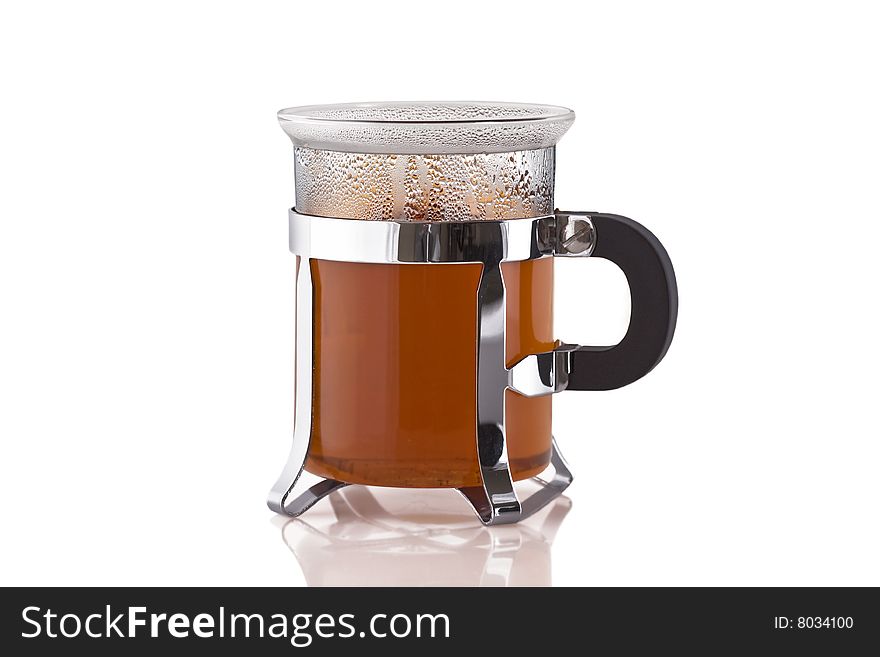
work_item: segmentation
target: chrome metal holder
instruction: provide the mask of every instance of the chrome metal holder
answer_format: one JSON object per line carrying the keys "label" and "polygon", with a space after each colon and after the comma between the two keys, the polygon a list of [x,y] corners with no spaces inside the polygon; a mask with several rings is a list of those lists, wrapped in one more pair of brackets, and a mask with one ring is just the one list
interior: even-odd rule
{"label": "chrome metal holder", "polygon": [[508,369],[505,362],[506,326],[506,290],[501,267],[502,262],[531,260],[551,256],[588,257],[595,245],[595,231],[588,215],[563,213],[532,219],[462,222],[412,222],[366,221],[309,216],[289,211],[290,250],[299,257],[296,278],[296,318],[295,421],[293,443],[286,467],[270,492],[268,504],[273,511],[295,517],[303,513],[321,499],[348,484],[327,478],[305,490],[295,491],[307,457],[312,432],[313,320],[313,286],[309,259],[392,264],[481,263],[483,267],[477,293],[478,323],[478,372],[476,446],[480,465],[481,485],[459,489],[485,525],[511,524],[531,515],[559,496],[572,481],[572,474],[553,439],[550,462],[556,472],[541,490],[521,501],[515,492],[508,456],[505,421],[505,392],[508,388],[525,396],[543,396],[566,389],[570,367],[570,354],[578,346],[562,344],[550,352],[527,356]]}
{"label": "chrome metal holder", "polygon": [[295,411],[292,447],[286,464],[279,478],[270,491],[267,503],[270,509],[277,513],[298,516],[307,510],[322,498],[348,484],[328,478],[294,495],[294,490],[301,476],[310,445],[312,429],[313,343],[313,283],[308,258],[299,256],[296,273],[296,328],[295,355]]}

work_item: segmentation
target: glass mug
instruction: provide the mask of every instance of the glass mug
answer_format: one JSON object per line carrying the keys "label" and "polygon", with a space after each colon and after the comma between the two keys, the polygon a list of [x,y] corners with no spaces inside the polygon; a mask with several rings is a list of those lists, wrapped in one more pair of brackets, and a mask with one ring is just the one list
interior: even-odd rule
{"label": "glass mug", "polygon": [[[297,255],[296,401],[293,445],[287,466],[269,496],[269,507],[295,517],[326,495],[348,484],[459,489],[485,524],[513,523],[543,507],[569,485],[573,478],[551,435],[551,394],[564,390],[608,390],[626,385],[646,374],[664,357],[673,336],[677,312],[677,291],[673,268],[664,247],[646,228],[622,216],[591,212],[573,213],[554,211],[555,144],[573,123],[575,113],[563,107],[512,103],[442,102],[434,103],[374,103],[298,107],[279,111],[280,124],[294,143],[296,206],[289,214],[290,250]],[[622,267],[631,289],[631,323],[623,340],[613,347],[586,347],[559,343],[553,333],[553,257],[605,257]],[[550,464],[556,472],[540,491],[520,501],[512,482],[541,474]],[[324,478],[304,491],[295,491],[302,469]]]}

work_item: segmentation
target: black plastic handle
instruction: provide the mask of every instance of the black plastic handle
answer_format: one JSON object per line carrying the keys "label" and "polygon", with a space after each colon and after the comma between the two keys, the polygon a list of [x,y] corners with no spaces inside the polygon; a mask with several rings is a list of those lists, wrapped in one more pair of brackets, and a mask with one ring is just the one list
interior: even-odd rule
{"label": "black plastic handle", "polygon": [[652,233],[639,223],[619,215],[589,212],[584,214],[589,215],[595,228],[596,241],[592,257],[605,258],[617,264],[626,276],[631,291],[631,320],[626,334],[619,344],[608,347],[581,347],[572,352],[567,390],[611,390],[630,384],[651,371],[664,357],[672,340],[676,323],[678,307],[677,285],[672,264],[664,247]]}

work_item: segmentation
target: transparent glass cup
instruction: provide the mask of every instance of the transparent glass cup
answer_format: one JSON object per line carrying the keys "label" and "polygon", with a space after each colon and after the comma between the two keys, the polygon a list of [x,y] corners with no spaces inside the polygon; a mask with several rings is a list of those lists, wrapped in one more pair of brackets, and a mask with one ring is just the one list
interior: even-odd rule
{"label": "transparent glass cup", "polygon": [[[598,213],[561,213],[554,210],[555,145],[575,120],[573,111],[557,106],[505,103],[446,102],[440,103],[378,103],[300,107],[280,111],[280,123],[294,143],[296,206],[290,213],[291,249],[297,256],[297,391],[294,446],[289,465],[273,492],[272,508],[296,515],[332,488],[349,484],[460,489],[486,522],[518,520],[523,511],[512,482],[540,474],[552,461],[558,472],[551,486],[557,493],[572,480],[553,442],[551,394],[566,389],[605,389],[622,386],[649,371],[664,355],[674,329],[677,298],[671,264],[662,246],[646,229],[626,218]],[[623,267],[631,285],[633,312],[628,336],[616,347],[578,347],[557,342],[553,329],[553,258],[590,256],[609,257]],[[287,505],[301,467],[326,479],[322,487]]]}

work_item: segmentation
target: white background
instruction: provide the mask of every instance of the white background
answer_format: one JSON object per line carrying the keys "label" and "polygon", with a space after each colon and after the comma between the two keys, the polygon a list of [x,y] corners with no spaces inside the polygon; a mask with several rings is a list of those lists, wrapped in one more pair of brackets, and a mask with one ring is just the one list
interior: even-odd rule
{"label": "white background", "polygon": [[[527,528],[493,534],[477,528],[453,492],[439,496],[478,545],[460,564],[492,563],[500,582],[549,583],[560,585],[880,585],[878,378],[878,277],[880,152],[877,17],[869,3],[749,2],[721,3],[455,2],[26,2],[5,4],[0,19],[0,394],[1,584],[296,585],[330,572],[337,583],[362,582],[363,568],[380,581],[400,583],[390,552],[420,550],[411,535],[373,548],[361,566],[319,550],[294,556],[300,529],[272,522],[263,500],[288,451],[293,407],[293,257],[287,251],[286,210],[293,200],[292,148],[275,121],[274,111],[290,105],[361,100],[476,99],[546,102],[574,107],[579,118],[558,149],[557,205],[622,213],[647,224],[665,244],[676,266],[681,297],[678,331],[666,360],[646,378],[615,393],[566,393],[556,398],[555,432],[577,476],[569,495],[572,507],[550,546]],[[625,331],[629,303],[624,278],[614,266],[576,260],[559,264],[556,319],[559,338],[593,344],[614,341]],[[439,583],[459,566],[428,548],[414,558],[426,583]],[[511,545],[517,576],[506,577],[497,545]],[[437,494],[415,498],[429,508]],[[313,523],[330,513],[318,507]]]}

